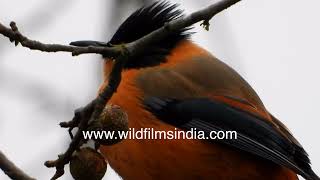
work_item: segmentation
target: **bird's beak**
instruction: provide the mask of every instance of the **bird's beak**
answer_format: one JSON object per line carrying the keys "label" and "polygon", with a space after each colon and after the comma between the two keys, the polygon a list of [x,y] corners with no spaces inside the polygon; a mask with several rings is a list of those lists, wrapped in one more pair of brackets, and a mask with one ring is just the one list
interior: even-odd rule
{"label": "bird's beak", "polygon": [[106,47],[111,45],[110,44],[105,42],[94,41],[88,40],[84,40],[80,41],[75,41],[70,43],[70,45],[75,46],[81,47],[94,46],[102,46]]}

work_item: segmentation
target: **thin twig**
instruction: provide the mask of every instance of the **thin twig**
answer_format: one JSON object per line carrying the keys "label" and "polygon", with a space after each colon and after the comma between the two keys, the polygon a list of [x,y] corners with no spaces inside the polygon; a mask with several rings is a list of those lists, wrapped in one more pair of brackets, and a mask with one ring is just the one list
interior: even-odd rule
{"label": "thin twig", "polygon": [[7,174],[11,179],[16,180],[34,180],[36,179],[31,177],[25,173],[20,169],[12,162],[0,151],[0,167],[6,175]]}
{"label": "thin twig", "polygon": [[70,160],[73,152],[80,147],[79,146],[79,145],[82,139],[82,131],[86,130],[87,129],[87,125],[94,110],[96,102],[96,100],[93,100],[93,101],[83,108],[81,112],[76,112],[73,120],[80,122],[78,126],[78,130],[76,134],[73,138],[68,148],[64,154],[58,155],[58,159],[53,161],[47,161],[45,162],[45,166],[50,167],[56,167],[56,171],[55,175],[50,179],[54,179],[53,180],[58,178],[64,174],[64,166],[69,163]]}
{"label": "thin twig", "polygon": [[73,138],[67,150],[64,154],[58,156],[58,159],[53,161],[48,161],[44,164],[48,167],[56,167],[56,172],[52,179],[53,180],[58,178],[64,174],[64,165],[69,163],[73,152],[78,148],[80,143],[82,139],[82,131],[85,131],[88,127],[88,123],[91,122],[93,126],[99,127],[99,124],[95,121],[102,112],[105,105],[109,100],[113,94],[116,90],[121,80],[121,73],[123,66],[127,59],[128,55],[124,55],[121,57],[125,59],[118,59],[115,64],[110,75],[110,77],[108,85],[98,97],[82,109],[81,112],[77,111],[74,118],[71,122],[59,123],[64,125],[71,124],[72,121],[79,121],[80,123],[78,127],[79,128],[76,134]]}
{"label": "thin twig", "polygon": [[10,25],[11,28],[5,27],[4,25],[0,23],[0,34],[1,34],[9,38],[10,41],[15,43],[16,47],[19,43],[24,47],[26,47],[32,50],[37,50],[45,52],[71,52],[73,56],[77,56],[77,55],[93,53],[98,54],[107,54],[111,57],[115,57],[119,55],[120,53],[119,49],[115,47],[96,47],[91,46],[85,47],[80,47],[64,45],[56,44],[45,44],[38,41],[32,40],[21,34],[17,27],[15,22],[11,22]]}

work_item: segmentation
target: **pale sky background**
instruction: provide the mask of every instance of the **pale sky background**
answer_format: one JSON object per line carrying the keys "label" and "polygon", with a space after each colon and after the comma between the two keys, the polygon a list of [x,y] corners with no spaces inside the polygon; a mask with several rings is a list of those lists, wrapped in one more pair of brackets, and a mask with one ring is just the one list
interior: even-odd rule
{"label": "pale sky background", "polygon": [[[320,174],[320,166],[319,119],[318,115],[320,98],[319,72],[320,62],[319,48],[320,36],[319,10],[320,0],[246,0],[217,15],[212,21],[209,33],[197,25],[194,41],[234,68],[250,83],[260,96],[267,108],[287,126],[301,143],[309,154],[316,173]],[[58,126],[58,122],[70,120],[73,115],[73,110],[86,104],[95,97],[100,79],[100,57],[96,55],[86,55],[74,57],[67,53],[46,53],[29,50],[20,46],[16,48],[7,39],[0,36],[0,149],[20,167],[34,177],[41,179],[48,179],[53,175],[55,170],[46,168],[43,164],[44,161],[56,158],[57,154],[64,152],[69,141],[67,131]],[[133,11],[136,7],[132,0],[121,0],[125,3],[119,11],[115,6],[115,0],[102,1],[48,0],[0,0],[0,22],[7,25],[12,20],[16,21],[22,32],[29,37],[43,42],[68,44],[70,41],[87,39],[107,41],[123,19]],[[211,0],[171,0],[181,4],[181,8],[185,9],[189,13],[204,7],[215,1]],[[109,169],[104,179],[118,179],[117,175]],[[71,179],[70,173],[66,173],[61,179],[66,180]],[[0,179],[9,179],[0,171]]]}

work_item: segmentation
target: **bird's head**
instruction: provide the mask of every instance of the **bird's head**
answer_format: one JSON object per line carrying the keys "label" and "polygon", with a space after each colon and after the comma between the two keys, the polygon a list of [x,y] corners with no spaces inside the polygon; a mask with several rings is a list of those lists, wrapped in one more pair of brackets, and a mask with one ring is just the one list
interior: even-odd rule
{"label": "bird's head", "polygon": [[[134,12],[122,23],[109,42],[87,41],[78,41],[70,43],[71,45],[84,47],[87,46],[111,46],[124,44],[129,43],[141,38],[157,29],[162,27],[166,23],[183,16],[183,11],[177,8],[178,4],[172,4],[166,1],[159,1],[152,4],[143,7],[139,9]],[[191,33],[187,31],[191,28],[186,28],[179,31],[172,33],[165,38],[149,46],[141,53],[135,56],[131,57],[127,63],[124,68],[128,69],[137,68],[149,67],[158,65],[161,63],[166,61],[166,57],[177,44],[183,40],[188,39]]]}

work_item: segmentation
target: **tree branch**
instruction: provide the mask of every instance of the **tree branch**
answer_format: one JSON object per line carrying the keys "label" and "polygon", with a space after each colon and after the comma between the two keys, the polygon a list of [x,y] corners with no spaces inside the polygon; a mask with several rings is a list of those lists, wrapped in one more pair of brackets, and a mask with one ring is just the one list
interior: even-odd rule
{"label": "tree branch", "polygon": [[0,167],[6,175],[7,174],[11,179],[18,180],[35,180],[35,179],[29,176],[20,169],[12,162],[0,151]]}
{"label": "tree branch", "polygon": [[17,46],[20,42],[22,46],[37,50],[48,52],[56,52],[61,51],[68,52],[72,52],[72,55],[77,55],[91,53],[102,54],[106,57],[113,58],[115,59],[115,63],[110,74],[108,84],[99,96],[83,108],[79,110],[76,110],[75,115],[72,121],[60,123],[60,127],[69,128],[69,133],[75,127],[79,128],[74,137],[71,134],[72,141],[64,154],[58,156],[58,159],[52,161],[48,161],[44,164],[48,167],[56,167],[56,172],[52,179],[56,179],[64,174],[64,166],[70,161],[72,153],[80,147],[83,141],[82,131],[93,128],[99,129],[100,124],[96,121],[103,109],[116,90],[121,81],[121,73],[124,65],[130,57],[141,52],[151,44],[163,39],[171,33],[190,26],[198,22],[203,21],[202,25],[207,29],[209,29],[209,20],[217,14],[227,8],[240,1],[241,0],[222,0],[201,10],[184,17],[169,22],[162,27],[143,37],[133,42],[127,44],[110,47],[78,47],[53,44],[44,44],[37,41],[31,40],[21,34],[13,21],[10,25],[11,29],[7,28],[0,23],[0,33],[9,38],[11,42],[15,42]]}
{"label": "tree branch", "polygon": [[[177,19],[167,23],[164,27],[160,28],[136,41],[130,43],[125,46],[129,52],[134,54],[139,53],[139,50],[142,50],[150,44],[158,41],[162,39],[169,34],[173,32],[190,26],[200,21],[204,21],[203,25],[207,28],[209,27],[209,21],[213,16],[242,0],[222,0],[218,2],[209,6],[208,7],[193,13],[188,16]],[[18,29],[15,22],[10,23],[10,28],[5,27],[4,25],[0,23],[0,34],[1,34],[10,39],[11,42],[15,42],[16,47],[19,43],[23,46],[33,50],[39,50],[45,52],[71,52],[73,56],[92,53],[98,54],[102,54],[107,57],[118,57],[121,53],[121,49],[114,47],[96,47],[98,46],[79,47],[56,44],[45,44],[38,41],[32,40],[21,34]]]}
{"label": "tree branch", "polygon": [[71,52],[73,56],[77,56],[77,55],[93,53],[98,54],[107,54],[111,57],[115,57],[119,55],[120,53],[119,49],[115,47],[96,47],[91,46],[85,47],[78,47],[65,45],[55,44],[45,44],[38,41],[32,40],[31,40],[19,32],[18,27],[17,27],[15,22],[11,22],[10,25],[11,28],[5,27],[4,25],[0,23],[0,34],[4,35],[5,37],[9,38],[10,41],[15,43],[16,47],[19,43],[24,47],[26,47],[32,50],[37,50],[45,52]]}
{"label": "tree branch", "polygon": [[68,128],[68,127],[73,128],[77,125],[79,129],[76,134],[73,138],[68,148],[64,154],[58,156],[58,159],[53,161],[46,161],[44,166],[51,167],[56,167],[56,172],[52,179],[54,180],[58,178],[64,174],[64,165],[70,162],[71,157],[73,152],[78,149],[83,139],[82,135],[82,131],[84,131],[93,126],[98,128],[102,126],[96,121],[103,110],[103,109],[116,90],[121,80],[121,72],[124,64],[126,63],[128,55],[123,55],[116,61],[114,66],[110,74],[110,78],[107,86],[99,96],[83,108],[79,109],[75,111],[75,116],[72,121],[59,123],[61,127]]}
{"label": "tree branch", "polygon": [[205,8],[201,10],[195,12],[189,15],[169,22],[162,27],[143,37],[137,40],[126,45],[128,50],[131,54],[140,53],[138,52],[142,51],[151,44],[161,40],[163,39],[171,33],[190,26],[198,22],[203,21],[205,21],[201,24],[203,25],[205,29],[209,29],[209,20],[217,14],[235,4],[241,1],[242,0],[222,0]]}

